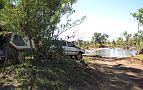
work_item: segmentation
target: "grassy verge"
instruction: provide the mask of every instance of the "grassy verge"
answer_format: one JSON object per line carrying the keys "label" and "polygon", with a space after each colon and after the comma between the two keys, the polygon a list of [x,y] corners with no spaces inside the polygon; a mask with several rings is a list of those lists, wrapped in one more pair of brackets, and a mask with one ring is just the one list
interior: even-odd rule
{"label": "grassy verge", "polygon": [[140,54],[135,57],[141,60],[143,60],[143,54]]}

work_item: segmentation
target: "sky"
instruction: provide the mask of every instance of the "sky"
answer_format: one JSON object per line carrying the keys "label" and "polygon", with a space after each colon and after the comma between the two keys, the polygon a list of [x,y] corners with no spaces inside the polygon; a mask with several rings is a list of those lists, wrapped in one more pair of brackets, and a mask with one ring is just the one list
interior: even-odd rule
{"label": "sky", "polygon": [[72,15],[73,21],[77,19],[79,19],[83,16],[86,15],[86,18],[83,23],[75,27],[64,33],[63,34],[64,36],[73,34],[74,31],[75,37],[70,39],[74,40],[81,39],[87,41],[87,40],[91,40],[94,32],[105,33],[109,35],[109,40],[116,39],[125,31],[126,31],[132,34],[136,32],[137,32],[138,28],[137,21],[132,17],[131,13],[136,12],[137,12],[138,9],[143,7],[143,0],[78,0],[76,4],[74,4],[73,9],[75,9],[76,13]]}

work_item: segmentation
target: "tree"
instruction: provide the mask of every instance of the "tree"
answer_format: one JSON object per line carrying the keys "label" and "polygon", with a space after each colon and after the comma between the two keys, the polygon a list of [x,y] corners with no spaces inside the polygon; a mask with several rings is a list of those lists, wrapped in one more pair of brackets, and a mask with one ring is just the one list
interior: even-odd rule
{"label": "tree", "polygon": [[141,9],[138,9],[138,11],[130,14],[137,20],[138,24],[138,31],[134,37],[136,38],[137,42],[137,43],[139,46],[140,48],[140,38],[139,40],[140,37],[139,32],[140,34],[140,30],[139,27],[143,25],[143,8],[139,8]]}
{"label": "tree", "polygon": [[[63,58],[62,54],[61,56],[62,50],[52,50],[52,52],[54,51],[52,59],[48,59],[49,54],[50,48],[51,43],[54,38],[55,33],[56,29],[61,30],[57,32],[62,32],[67,30],[67,29],[71,28],[76,25],[78,25],[83,21],[84,17],[80,20],[78,20],[80,23],[75,23],[73,24],[68,18],[66,24],[62,25],[61,24],[61,29],[58,29],[57,24],[59,24],[63,16],[68,16],[74,13],[72,6],[76,1],[77,0],[3,0],[6,2],[4,6],[0,11],[0,21],[6,22],[5,23],[5,30],[8,31],[16,33],[22,36],[25,35],[29,37],[29,39],[33,39],[35,41],[36,47],[33,51],[34,60],[28,62],[30,62],[31,63],[21,65],[21,67],[16,71],[14,71],[18,69],[12,69],[12,72],[16,73],[15,79],[18,79],[18,81],[23,80],[22,85],[23,83],[29,86],[27,86],[27,87],[31,86],[31,90],[34,85],[37,87],[41,85],[41,89],[45,90],[43,89],[49,85],[53,85],[46,79],[49,78],[49,73],[46,67],[47,67],[49,63],[52,62],[58,62],[63,59]],[[49,65],[53,68],[53,64]],[[26,72],[26,75],[25,73],[21,72]],[[58,69],[57,69],[55,70],[60,70]],[[58,84],[57,82],[56,85]]]}
{"label": "tree", "polygon": [[[5,30],[12,32],[14,32],[21,35],[25,35],[29,37],[30,39],[34,39],[36,45],[36,47],[38,51],[40,47],[41,49],[40,43],[42,42],[44,48],[44,43],[48,44],[48,46],[49,46],[48,42],[53,39],[54,39],[55,31],[58,29],[57,24],[60,23],[62,17],[65,15],[69,16],[70,15],[75,12],[74,11],[72,8],[72,5],[77,1],[75,0],[36,0],[5,0],[6,3],[4,8],[0,11],[0,20],[5,22],[6,24],[5,26]],[[61,25],[62,28],[57,32],[63,32],[65,31],[73,25],[71,22],[71,20],[67,20],[67,22],[65,25]],[[12,6],[13,2],[15,5],[15,7]],[[81,20],[82,23],[83,19],[83,17]],[[74,26],[76,25],[74,22]],[[45,46],[47,46],[46,44]]]}
{"label": "tree", "polygon": [[113,38],[112,44],[114,48],[116,45],[116,43],[114,39]]}
{"label": "tree", "polygon": [[138,9],[138,12],[131,13],[131,14],[135,19],[136,17],[137,22],[138,20],[139,25],[143,25],[143,8]]}
{"label": "tree", "polygon": [[125,43],[127,46],[130,45],[130,41],[131,41],[132,34],[128,34],[127,31],[124,31],[123,34],[122,34],[125,39]]}
{"label": "tree", "polygon": [[117,39],[117,43],[118,45],[122,45],[123,43],[123,39],[124,38],[120,37]]}
{"label": "tree", "polygon": [[95,32],[93,35],[92,40],[96,45],[97,43],[101,45],[105,43],[107,40],[109,36],[107,34],[103,34]]}
{"label": "tree", "polygon": [[140,47],[141,45],[141,43],[143,39],[143,31],[139,30],[138,32],[133,35],[133,40],[135,45]]}
{"label": "tree", "polygon": [[124,31],[122,34],[126,41],[128,39],[128,37],[127,39],[128,35],[127,31]]}

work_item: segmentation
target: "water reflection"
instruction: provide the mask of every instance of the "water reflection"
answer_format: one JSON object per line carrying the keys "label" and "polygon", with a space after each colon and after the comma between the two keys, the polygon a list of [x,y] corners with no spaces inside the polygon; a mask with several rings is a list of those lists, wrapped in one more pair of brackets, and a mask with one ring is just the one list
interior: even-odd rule
{"label": "water reflection", "polygon": [[135,49],[133,50],[125,50],[121,48],[100,48],[98,49],[94,49],[86,50],[85,54],[92,55],[99,55],[103,57],[127,57],[132,55],[136,55],[137,51]]}

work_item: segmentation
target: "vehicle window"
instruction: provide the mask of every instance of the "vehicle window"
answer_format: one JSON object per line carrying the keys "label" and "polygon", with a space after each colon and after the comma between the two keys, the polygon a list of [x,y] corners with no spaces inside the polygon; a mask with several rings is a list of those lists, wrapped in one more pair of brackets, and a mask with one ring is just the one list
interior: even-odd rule
{"label": "vehicle window", "polygon": [[25,43],[23,39],[21,39],[23,38],[17,35],[14,35],[13,42],[16,46],[25,46]]}
{"label": "vehicle window", "polygon": [[67,42],[68,46],[71,47],[75,47],[74,43],[70,42]]}

